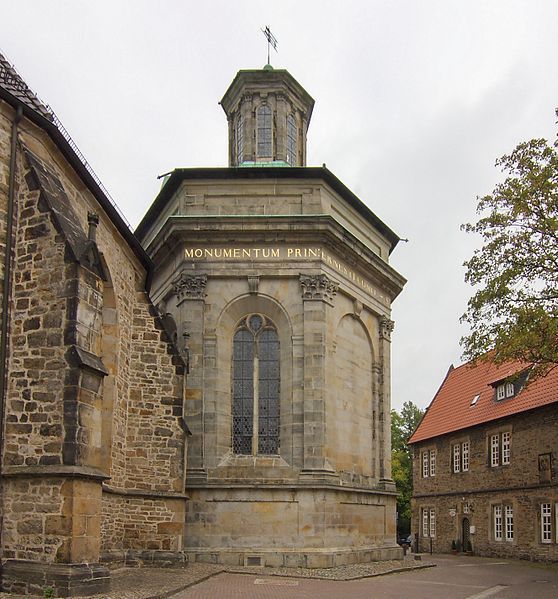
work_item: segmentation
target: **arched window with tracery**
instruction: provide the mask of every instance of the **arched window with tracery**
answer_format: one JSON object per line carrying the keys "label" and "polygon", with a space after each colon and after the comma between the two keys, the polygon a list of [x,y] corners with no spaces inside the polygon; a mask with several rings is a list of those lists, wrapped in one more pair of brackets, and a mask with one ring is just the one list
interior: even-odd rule
{"label": "arched window with tracery", "polygon": [[297,146],[297,130],[296,123],[294,115],[291,112],[287,117],[287,147],[286,160],[289,165],[293,166],[296,164]]}
{"label": "arched window with tracery", "polygon": [[271,108],[267,105],[262,105],[257,110],[257,154],[258,158],[272,158],[272,113]]}
{"label": "arched window with tracery", "polygon": [[232,411],[233,419],[232,444],[234,453],[251,455],[264,454],[277,454],[279,449],[279,415],[280,362],[279,339],[275,325],[267,318],[260,314],[250,314],[242,319],[236,327],[233,340],[232,391]]}

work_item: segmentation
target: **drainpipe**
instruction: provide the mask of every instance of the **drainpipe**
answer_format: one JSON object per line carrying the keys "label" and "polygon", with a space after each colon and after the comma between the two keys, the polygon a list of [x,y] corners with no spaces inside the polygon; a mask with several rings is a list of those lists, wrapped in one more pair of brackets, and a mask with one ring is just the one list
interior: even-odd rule
{"label": "drainpipe", "polygon": [[[4,263],[4,273],[2,307],[2,319],[0,343],[0,500],[3,494],[2,466],[3,458],[3,440],[6,389],[7,361],[9,310],[9,303],[11,287],[12,253],[12,247],[15,189],[17,145],[17,133],[18,125],[22,117],[22,107],[18,106],[12,125],[11,146],[11,151],[9,167],[9,177],[6,236]],[[0,581],[1,579],[1,558],[3,554],[3,508],[0,512]]]}

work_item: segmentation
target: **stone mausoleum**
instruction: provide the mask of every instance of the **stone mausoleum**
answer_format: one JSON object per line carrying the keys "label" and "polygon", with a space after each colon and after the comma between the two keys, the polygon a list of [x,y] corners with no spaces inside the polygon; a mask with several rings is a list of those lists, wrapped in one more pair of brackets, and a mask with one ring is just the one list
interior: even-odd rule
{"label": "stone mausoleum", "polygon": [[390,464],[390,307],[406,281],[389,266],[389,255],[400,239],[326,168],[306,168],[306,136],[314,101],[287,71],[268,68],[239,72],[221,102],[229,121],[229,168],[175,169],[134,234],[52,110],[42,103],[8,61],[0,54],[0,289],[2,304],[0,336],[0,589],[42,596],[50,586],[57,597],[108,593],[112,569],[125,565],[185,566],[189,561],[316,567],[395,557],[401,553],[395,542],[395,491]]}
{"label": "stone mausoleum", "polygon": [[314,101],[298,82],[286,71],[270,68],[239,71],[221,101],[229,126],[229,168],[177,168],[169,176],[135,233],[155,264],[151,297],[181,351],[189,355],[184,417],[191,431],[186,470],[187,507],[184,549],[190,560],[237,564],[321,567],[397,557],[395,487],[391,477],[390,450],[390,306],[406,282],[389,264],[389,257],[400,238],[325,167],[306,167],[306,138]]}

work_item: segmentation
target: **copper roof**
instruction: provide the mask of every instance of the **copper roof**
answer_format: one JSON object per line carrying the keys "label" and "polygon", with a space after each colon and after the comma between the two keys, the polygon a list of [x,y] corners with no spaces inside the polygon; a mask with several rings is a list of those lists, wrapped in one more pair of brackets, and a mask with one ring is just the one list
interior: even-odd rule
{"label": "copper roof", "polygon": [[[558,401],[558,368],[554,368],[550,373],[525,385],[515,396],[496,401],[495,384],[525,370],[526,365],[518,362],[496,365],[490,362],[481,362],[476,365],[469,363],[450,369],[446,377],[409,442],[414,443],[547,405]],[[479,395],[478,401],[472,405],[475,395]]]}

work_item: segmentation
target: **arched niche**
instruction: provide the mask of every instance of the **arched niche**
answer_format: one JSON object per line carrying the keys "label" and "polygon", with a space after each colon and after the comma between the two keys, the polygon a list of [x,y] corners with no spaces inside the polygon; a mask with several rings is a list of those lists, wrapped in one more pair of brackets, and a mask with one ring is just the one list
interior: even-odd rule
{"label": "arched niche", "polygon": [[374,358],[373,345],[368,331],[360,319],[353,314],[345,314],[339,321],[335,330],[334,352],[331,366],[332,374],[326,410],[326,451],[329,459],[336,469],[357,481],[359,477],[375,477],[375,444],[377,424],[374,387]]}
{"label": "arched niche", "polygon": [[270,320],[276,329],[279,340],[280,366],[280,397],[279,456],[288,463],[292,463],[293,441],[292,369],[293,368],[292,335],[292,325],[285,309],[273,298],[260,294],[251,294],[238,297],[226,305],[217,319],[215,335],[216,351],[215,370],[206,372],[207,386],[205,396],[205,459],[208,466],[215,466],[225,457],[232,454],[232,377],[233,339],[239,323],[242,319],[251,314],[261,314]]}

